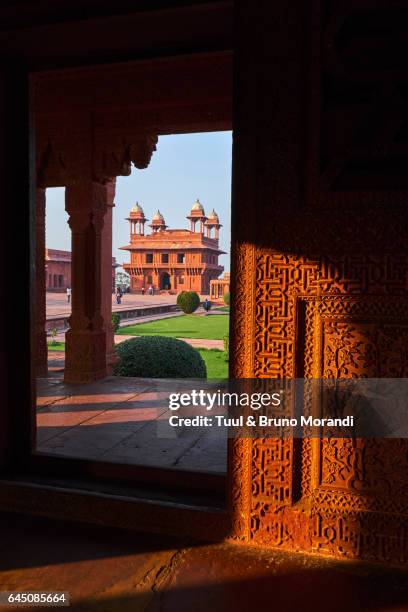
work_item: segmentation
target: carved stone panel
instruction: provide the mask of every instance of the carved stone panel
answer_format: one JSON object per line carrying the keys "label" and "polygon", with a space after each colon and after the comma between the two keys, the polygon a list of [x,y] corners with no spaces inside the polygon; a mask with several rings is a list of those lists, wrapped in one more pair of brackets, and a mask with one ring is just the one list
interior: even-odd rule
{"label": "carved stone panel", "polygon": [[[404,0],[360,0],[350,3],[339,0],[287,3],[243,0],[237,4],[237,36],[236,73],[237,93],[235,115],[233,196],[236,215],[235,239],[240,246],[235,258],[236,287],[233,305],[236,314],[232,342],[238,351],[232,371],[235,376],[265,378],[302,378],[407,377],[408,325],[408,185],[406,169],[408,160],[407,65],[404,60],[408,10]],[[403,562],[408,560],[408,440],[364,439],[258,440],[235,442],[233,491],[235,526],[234,537],[266,545],[348,557]]]}

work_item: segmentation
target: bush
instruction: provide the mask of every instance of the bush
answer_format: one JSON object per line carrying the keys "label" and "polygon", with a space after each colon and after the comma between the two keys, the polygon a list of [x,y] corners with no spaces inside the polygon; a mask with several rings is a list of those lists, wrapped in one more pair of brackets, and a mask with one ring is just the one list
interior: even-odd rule
{"label": "bush", "polygon": [[225,294],[224,292],[223,300],[224,298],[224,302],[228,307],[230,304],[230,292],[226,292]]}
{"label": "bush", "polygon": [[177,298],[177,304],[182,311],[187,314],[193,313],[198,307],[200,303],[200,299],[198,294],[193,291],[182,291]]}
{"label": "bush", "polygon": [[120,326],[120,317],[119,313],[115,312],[113,312],[112,315],[112,324],[114,332],[117,332]]}
{"label": "bush", "polygon": [[158,336],[142,336],[124,341],[115,347],[120,360],[118,364],[114,366],[114,374],[118,376],[156,378],[206,378],[207,374],[205,362],[197,350],[185,342],[174,338]]}

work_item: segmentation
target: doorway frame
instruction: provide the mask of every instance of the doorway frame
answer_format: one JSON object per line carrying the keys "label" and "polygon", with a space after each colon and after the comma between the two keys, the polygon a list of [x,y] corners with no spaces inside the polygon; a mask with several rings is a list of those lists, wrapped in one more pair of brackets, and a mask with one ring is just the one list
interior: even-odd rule
{"label": "doorway frame", "polygon": [[[91,481],[96,489],[101,486],[113,496],[117,495],[114,487],[110,488],[111,482],[116,480],[125,486],[132,482],[135,486],[135,503],[144,505],[137,491],[154,481],[155,486],[149,489],[148,496],[158,496],[158,506],[160,495],[168,498],[169,491],[177,492],[172,497],[172,503],[178,504],[181,500],[192,507],[206,505],[210,516],[214,511],[218,519],[218,527],[213,526],[211,531],[218,540],[221,533],[226,535],[230,517],[229,500],[233,498],[230,493],[230,483],[231,463],[235,453],[230,451],[234,446],[233,442],[229,441],[227,476],[208,473],[201,473],[143,466],[126,466],[90,460],[27,453],[24,465],[24,474],[31,480],[43,481],[47,486],[57,483],[61,487],[65,478],[69,479],[79,491]],[[200,538],[204,534],[209,538],[209,532],[201,523],[200,531],[194,529],[194,537]],[[215,131],[207,120],[208,130],[197,130],[197,123],[190,125],[190,131]],[[162,61],[168,64],[171,58],[156,60],[156,65]],[[235,240],[231,235],[231,259]],[[155,530],[155,524],[149,522],[148,530]],[[31,413],[31,422],[35,422],[34,406]],[[196,58],[202,63],[204,55],[200,54]],[[225,53],[217,55],[225,62]],[[217,54],[208,54],[212,62]],[[187,529],[191,532],[193,528],[190,524]],[[191,56],[187,61],[195,61]],[[180,518],[180,526],[185,521]],[[216,126],[220,120],[216,117]],[[174,131],[174,122],[170,129]]]}

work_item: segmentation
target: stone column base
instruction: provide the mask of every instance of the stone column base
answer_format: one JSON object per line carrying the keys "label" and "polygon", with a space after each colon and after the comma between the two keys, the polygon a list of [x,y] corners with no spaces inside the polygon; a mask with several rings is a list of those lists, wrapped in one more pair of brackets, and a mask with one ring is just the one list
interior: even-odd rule
{"label": "stone column base", "polygon": [[119,358],[116,352],[115,347],[113,342],[111,346],[112,347],[107,347],[106,361],[107,373],[108,375],[112,375],[114,366],[119,362]]}
{"label": "stone column base", "polygon": [[66,337],[66,357],[64,378],[64,382],[69,383],[87,383],[107,377],[106,352],[106,334],[104,331],[98,332],[76,332],[72,330],[68,330]]}

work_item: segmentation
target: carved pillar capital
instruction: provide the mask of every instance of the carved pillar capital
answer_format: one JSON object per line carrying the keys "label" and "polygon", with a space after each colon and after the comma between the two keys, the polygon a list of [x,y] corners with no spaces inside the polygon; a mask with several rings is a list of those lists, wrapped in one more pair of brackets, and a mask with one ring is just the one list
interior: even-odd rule
{"label": "carved pillar capital", "polygon": [[66,210],[69,216],[69,222],[72,232],[77,228],[79,232],[83,226],[90,224],[94,225],[95,229],[99,229],[99,224],[102,222],[108,206],[108,195],[112,188],[110,184],[85,179],[77,180],[66,186]]}

